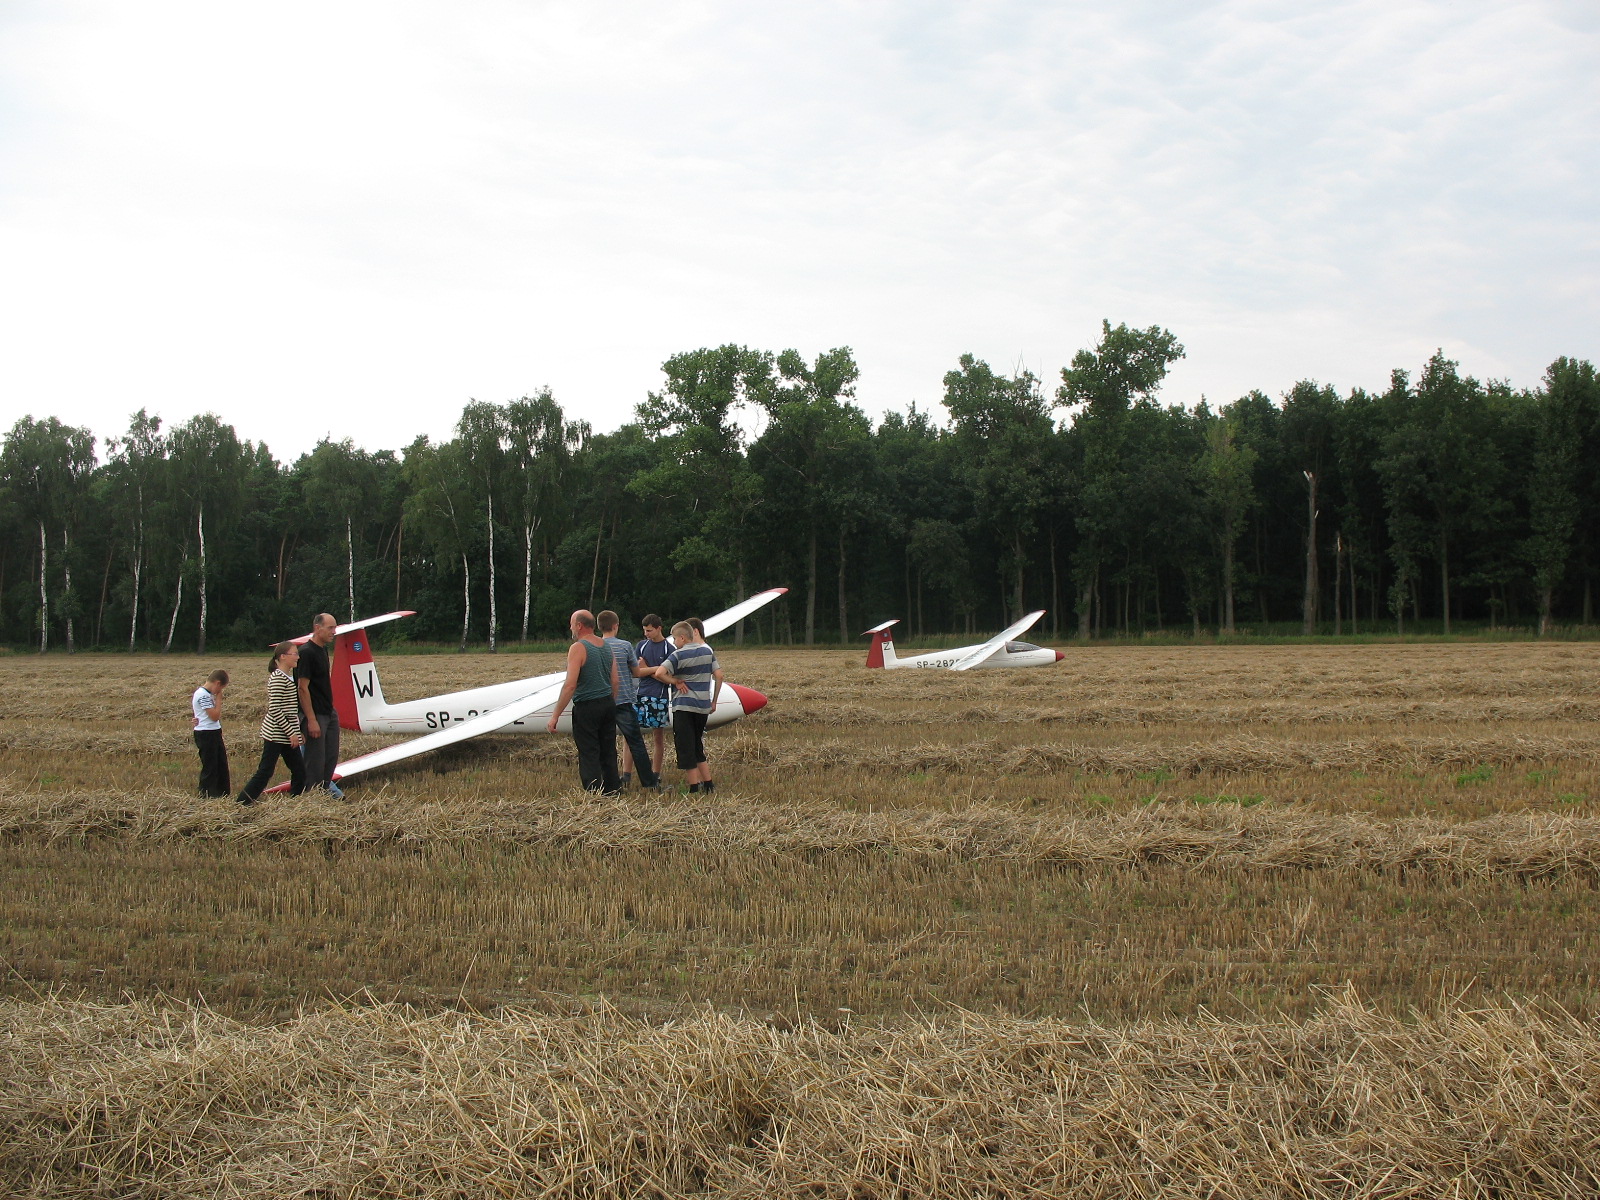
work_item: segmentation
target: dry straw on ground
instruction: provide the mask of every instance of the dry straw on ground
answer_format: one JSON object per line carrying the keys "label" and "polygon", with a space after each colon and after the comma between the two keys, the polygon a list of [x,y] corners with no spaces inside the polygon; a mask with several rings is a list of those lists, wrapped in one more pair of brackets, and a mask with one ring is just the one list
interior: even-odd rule
{"label": "dry straw on ground", "polygon": [[36,793],[0,789],[0,839],[28,839],[50,844],[98,839],[150,842],[177,838],[243,844],[315,845],[339,849],[469,842],[554,848],[576,846],[631,850],[683,848],[749,854],[871,853],[974,861],[1004,859],[1090,871],[1170,863],[1220,871],[1336,869],[1402,870],[1448,877],[1510,875],[1522,880],[1570,878],[1600,884],[1600,818],[1540,813],[1507,814],[1471,821],[1450,821],[1435,817],[1378,819],[1362,814],[1331,815],[1276,807],[1162,805],[1075,815],[979,803],[951,809],[844,810],[822,801],[772,803],[730,792],[708,797],[636,793],[613,798],[572,791],[523,800],[477,799],[422,803],[379,790],[339,804],[315,793],[250,808],[158,793]]}
{"label": "dry straw on ground", "polygon": [[420,1016],[389,1007],[336,1006],[263,1028],[241,1025],[208,1011],[154,1005],[94,1006],[44,1001],[0,1007],[0,1174],[14,1195],[69,1197],[572,1197],[1072,1197],[1117,1198],[1587,1197],[1600,1193],[1600,1026],[1522,1009],[1492,1009],[1394,1021],[1346,1000],[1301,1023],[1237,1023],[1205,1019],[1126,1026],[995,1018],[957,1012],[875,1028],[780,1027],[708,1014],[662,1026],[603,1010],[568,1016]]}
{"label": "dry straw on ground", "polygon": [[[567,739],[495,737],[355,782],[348,801],[271,799],[253,811],[193,799],[186,696],[212,665],[235,672],[226,714],[237,782],[253,761],[264,655],[212,661],[101,656],[0,659],[0,851],[13,884],[0,903],[7,1003],[0,1010],[0,1186],[25,1196],[603,1196],[1586,1197],[1600,1194],[1600,1070],[1594,897],[1600,878],[1600,645],[1076,648],[1055,668],[1006,673],[865,672],[859,651],[723,650],[728,677],[769,693],[769,709],[711,738],[716,795],[592,798],[575,791]],[[402,699],[554,669],[556,655],[386,658],[385,691]],[[309,1001],[367,992],[420,1006]],[[228,1008],[183,1008],[153,997],[177,991]],[[1369,1004],[1321,999],[1355,980]]]}

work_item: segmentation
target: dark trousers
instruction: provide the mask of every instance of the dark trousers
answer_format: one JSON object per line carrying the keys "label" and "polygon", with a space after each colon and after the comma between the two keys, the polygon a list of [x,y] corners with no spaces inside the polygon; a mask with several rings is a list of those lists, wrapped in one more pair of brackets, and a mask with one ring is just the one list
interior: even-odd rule
{"label": "dark trousers", "polygon": [[704,744],[704,736],[709,714],[679,709],[673,712],[673,735],[678,768],[686,771],[691,770],[707,762]]}
{"label": "dark trousers", "polygon": [[332,779],[339,760],[340,740],[340,728],[337,712],[323,713],[315,713],[322,735],[312,739],[302,717],[301,731],[305,738],[303,749],[304,763],[308,787],[325,787]]}
{"label": "dark trousers", "polygon": [[231,793],[231,786],[229,762],[222,732],[218,730],[194,730],[193,737],[201,761],[198,788],[201,795],[210,798],[228,797]]}
{"label": "dark trousers", "polygon": [[290,795],[300,795],[306,788],[306,775],[300,750],[286,743],[263,741],[262,757],[256,771],[237,798],[245,802],[255,802],[272,778],[277,760],[280,756],[291,773]]}
{"label": "dark trousers", "polygon": [[631,703],[617,705],[615,709],[616,730],[622,737],[642,786],[648,788],[657,786],[659,782],[653,771],[650,753],[640,732],[635,711]]}
{"label": "dark trousers", "polygon": [[585,789],[614,793],[620,790],[615,746],[616,728],[616,708],[610,696],[603,696],[595,699],[573,702],[571,724],[579,761],[580,782]]}

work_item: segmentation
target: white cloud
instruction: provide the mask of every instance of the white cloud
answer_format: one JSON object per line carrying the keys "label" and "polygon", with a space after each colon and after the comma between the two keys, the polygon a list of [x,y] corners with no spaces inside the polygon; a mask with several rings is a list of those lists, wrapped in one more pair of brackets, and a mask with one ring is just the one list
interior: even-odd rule
{"label": "white cloud", "polygon": [[1100,318],[1169,326],[1190,349],[1165,392],[1174,401],[1285,389],[1300,376],[1374,387],[1444,345],[1473,373],[1531,385],[1557,353],[1596,358],[1596,22],[1584,5],[1408,2],[1087,5],[844,3],[775,10],[719,2],[614,5],[377,3],[242,10],[192,2],[126,6],[85,2],[9,10],[0,23],[0,85],[12,115],[0,129],[0,316],[10,336],[0,367],[0,422],[47,411],[113,434],[140,405],[176,420],[212,408],[286,456],[330,432],[376,448],[446,431],[466,398],[503,400],[545,385],[604,429],[628,418],[672,352],[727,341],[812,353],[846,343],[857,349],[868,407],[936,406],[943,374],[965,350],[1007,367],[1020,360],[1047,377],[1098,334]]}

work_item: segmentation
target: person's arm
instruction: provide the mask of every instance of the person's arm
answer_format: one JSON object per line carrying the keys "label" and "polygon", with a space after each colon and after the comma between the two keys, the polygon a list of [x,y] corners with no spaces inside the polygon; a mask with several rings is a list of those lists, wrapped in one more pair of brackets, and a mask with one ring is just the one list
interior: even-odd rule
{"label": "person's arm", "polygon": [[656,678],[662,682],[672,686],[681,693],[686,693],[689,689],[688,684],[676,676],[672,669],[675,664],[676,650],[653,671]]}
{"label": "person's arm", "polygon": [[614,651],[611,656],[611,662],[610,679],[613,704],[615,705],[618,700],[620,679]]}
{"label": "person's arm", "polygon": [[220,694],[213,692],[209,692],[212,697],[212,705],[204,710],[207,720],[220,721],[221,714],[220,703]]}
{"label": "person's arm", "polygon": [[581,642],[574,642],[569,649],[567,660],[567,674],[553,712],[547,724],[547,730],[552,733],[556,732],[559,719],[575,692],[584,654]]}
{"label": "person's arm", "polygon": [[713,672],[714,686],[712,698],[712,709],[715,710],[717,703],[723,684],[723,674],[713,658]]}
{"label": "person's arm", "polygon": [[297,685],[300,710],[303,715],[307,735],[312,738],[320,738],[320,728],[313,711],[309,691],[309,679],[304,676],[298,676],[297,670]]}

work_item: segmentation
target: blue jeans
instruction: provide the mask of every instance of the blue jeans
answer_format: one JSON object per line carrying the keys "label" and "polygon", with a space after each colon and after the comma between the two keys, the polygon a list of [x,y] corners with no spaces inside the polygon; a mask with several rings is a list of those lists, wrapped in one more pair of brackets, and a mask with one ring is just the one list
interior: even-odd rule
{"label": "blue jeans", "polygon": [[638,726],[637,717],[632,703],[616,705],[616,721],[617,731],[623,738],[641,785],[647,788],[658,786],[659,781],[652,769],[651,757]]}

